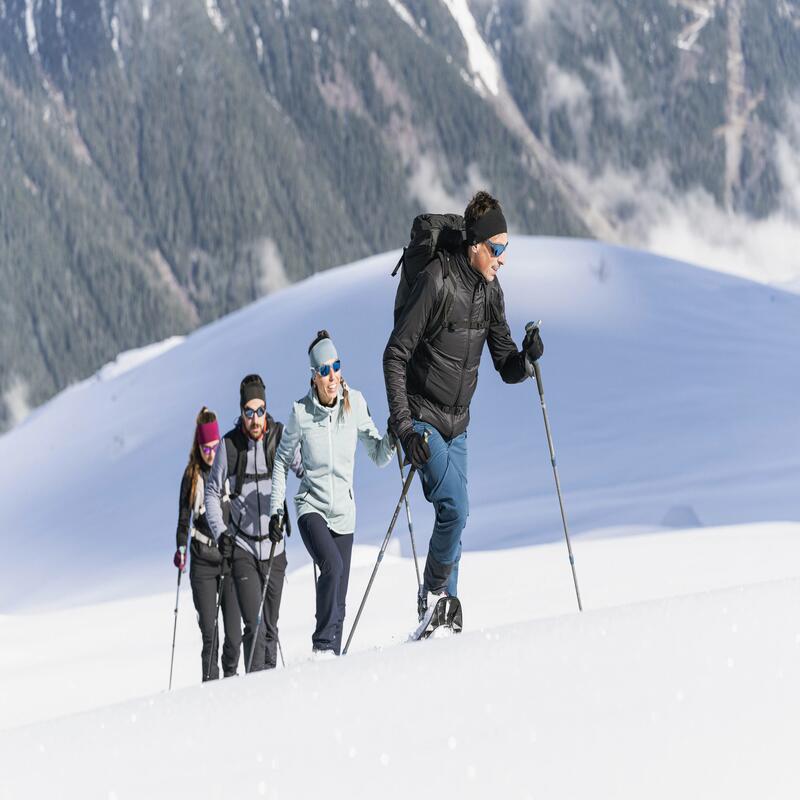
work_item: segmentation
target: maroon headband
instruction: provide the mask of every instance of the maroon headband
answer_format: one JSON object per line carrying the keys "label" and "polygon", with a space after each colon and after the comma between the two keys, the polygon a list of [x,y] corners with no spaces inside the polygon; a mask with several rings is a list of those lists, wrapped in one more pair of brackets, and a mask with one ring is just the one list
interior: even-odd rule
{"label": "maroon headband", "polygon": [[202,445],[220,439],[218,423],[216,420],[212,422],[200,424],[197,425],[196,438],[198,444]]}

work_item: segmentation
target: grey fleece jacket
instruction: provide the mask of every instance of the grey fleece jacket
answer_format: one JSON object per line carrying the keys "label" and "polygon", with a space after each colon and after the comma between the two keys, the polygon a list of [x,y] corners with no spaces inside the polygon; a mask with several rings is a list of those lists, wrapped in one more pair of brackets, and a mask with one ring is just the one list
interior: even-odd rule
{"label": "grey fleece jacket", "polygon": [[[225,495],[225,484],[228,479],[231,492],[237,492],[236,475],[228,475],[226,446],[230,446],[227,439],[223,439],[223,444],[218,448],[210,474],[206,482],[205,496],[206,516],[215,540],[219,541],[220,536],[227,532],[235,541],[236,545],[261,560],[268,559],[271,546],[269,538],[256,543],[245,536],[264,536],[268,534],[272,482],[271,478],[248,479],[238,495],[230,498],[230,524],[226,526],[222,512],[222,499]],[[245,473],[265,475],[268,471],[262,442],[255,442],[248,437]],[[301,471],[299,450],[291,460],[290,467],[296,474]],[[276,546],[275,555],[284,551],[285,539]]]}
{"label": "grey fleece jacket", "polygon": [[273,514],[282,509],[286,493],[286,476],[288,468],[295,469],[298,445],[304,473],[295,500],[297,516],[313,512],[319,513],[333,531],[339,534],[351,534],[355,531],[356,511],[353,490],[353,478],[355,451],[359,440],[364,445],[370,458],[380,467],[389,463],[394,453],[394,445],[388,432],[382,437],[370,416],[364,396],[357,390],[349,389],[350,413],[344,412],[342,388],[335,406],[327,407],[320,404],[313,385],[308,394],[294,404],[277,450],[274,467],[274,483],[271,505]]}

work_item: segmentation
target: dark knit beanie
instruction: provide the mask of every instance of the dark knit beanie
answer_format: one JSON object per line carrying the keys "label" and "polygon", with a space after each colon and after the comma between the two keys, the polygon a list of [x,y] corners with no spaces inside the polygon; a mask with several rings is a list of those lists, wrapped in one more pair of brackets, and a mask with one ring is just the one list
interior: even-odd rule
{"label": "dark knit beanie", "polygon": [[244,407],[250,400],[258,399],[266,402],[264,382],[260,376],[256,374],[249,374],[241,381],[240,388],[240,407]]}

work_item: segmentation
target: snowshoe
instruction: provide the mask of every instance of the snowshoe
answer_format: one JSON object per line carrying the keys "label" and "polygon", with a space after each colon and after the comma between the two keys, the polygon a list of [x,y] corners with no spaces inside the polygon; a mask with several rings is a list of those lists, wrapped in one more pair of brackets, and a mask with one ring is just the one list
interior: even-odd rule
{"label": "snowshoe", "polygon": [[463,627],[463,620],[461,604],[458,598],[445,595],[439,598],[433,605],[429,606],[422,619],[419,626],[411,636],[411,640],[420,640],[428,638],[438,629],[444,627],[448,628],[454,633],[460,633]]}

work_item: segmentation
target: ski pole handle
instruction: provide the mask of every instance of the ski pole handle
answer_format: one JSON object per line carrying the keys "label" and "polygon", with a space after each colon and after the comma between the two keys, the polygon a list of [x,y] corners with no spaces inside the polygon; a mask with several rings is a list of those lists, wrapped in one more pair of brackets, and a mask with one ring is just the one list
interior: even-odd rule
{"label": "ski pole handle", "polygon": [[542,324],[542,320],[538,320],[537,322],[530,321],[526,324],[525,329],[526,333],[530,332],[531,330],[535,330],[540,328]]}
{"label": "ski pole handle", "polygon": [[[537,361],[533,361],[532,364],[539,394],[542,401],[544,397],[543,392],[543,386],[540,369]],[[526,334],[532,331],[538,330],[542,326],[542,321],[539,320],[535,322],[531,321],[526,324],[525,329]]]}

